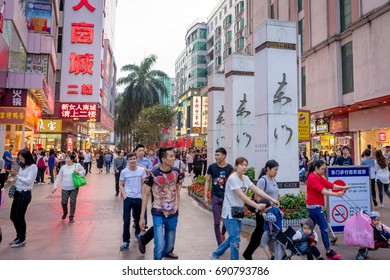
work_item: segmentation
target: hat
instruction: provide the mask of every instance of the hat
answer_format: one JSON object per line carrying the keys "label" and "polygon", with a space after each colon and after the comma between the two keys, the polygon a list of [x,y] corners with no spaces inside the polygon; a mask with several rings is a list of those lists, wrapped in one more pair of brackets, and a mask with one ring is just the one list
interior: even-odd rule
{"label": "hat", "polygon": [[307,226],[312,230],[313,230],[315,225],[314,224],[313,220],[310,218],[306,218],[308,219],[304,219],[301,224],[301,226],[305,225]]}
{"label": "hat", "polygon": [[376,219],[374,218],[380,217],[380,213],[376,211],[371,211],[369,215],[371,219]]}

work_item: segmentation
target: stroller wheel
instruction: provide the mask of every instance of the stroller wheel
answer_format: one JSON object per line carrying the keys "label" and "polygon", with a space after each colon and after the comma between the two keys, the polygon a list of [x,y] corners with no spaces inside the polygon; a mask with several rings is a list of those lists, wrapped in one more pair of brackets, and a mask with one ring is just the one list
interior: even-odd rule
{"label": "stroller wheel", "polygon": [[365,254],[358,253],[356,257],[356,260],[365,260],[366,258]]}

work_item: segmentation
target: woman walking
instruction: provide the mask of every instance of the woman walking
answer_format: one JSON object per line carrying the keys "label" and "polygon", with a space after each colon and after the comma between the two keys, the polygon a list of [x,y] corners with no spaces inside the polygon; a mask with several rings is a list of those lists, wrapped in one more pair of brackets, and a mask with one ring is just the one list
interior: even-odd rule
{"label": "woman walking", "polygon": [[46,156],[45,151],[43,151],[37,156],[37,160],[36,164],[38,168],[37,184],[44,184],[44,178],[46,167],[46,163],[48,160]]}
{"label": "woman walking", "polygon": [[235,213],[243,211],[244,203],[245,203],[259,210],[263,210],[265,208],[265,204],[258,204],[246,196],[247,191],[250,189],[258,196],[269,199],[273,203],[278,204],[278,201],[269,196],[263,191],[255,186],[245,174],[248,168],[248,160],[242,157],[238,157],[235,162],[235,172],[230,175],[226,184],[225,193],[222,211],[222,217],[229,236],[210,256],[211,259],[217,259],[224,254],[224,253],[230,246],[230,256],[231,260],[239,260],[239,249],[241,225],[241,218],[234,214]]}
{"label": "woman walking", "polygon": [[102,173],[103,173],[104,158],[103,151],[100,151],[97,157],[97,167],[99,170],[99,174]]}
{"label": "woman walking", "polygon": [[[316,160],[311,164],[307,181],[307,193],[306,202],[310,218],[320,227],[322,239],[326,252],[327,259],[341,259],[341,255],[337,254],[334,250],[331,249],[327,230],[328,230],[328,224],[324,212],[325,202],[324,195],[341,197],[344,195],[344,191],[336,192],[332,192],[331,190],[346,190],[349,189],[349,186],[343,186],[337,185],[328,181],[324,176],[326,169],[326,163],[322,160]],[[330,190],[325,190],[327,189],[332,189]]]}
{"label": "woman walking", "polygon": [[14,176],[16,189],[14,196],[13,202],[11,207],[10,218],[14,225],[16,232],[16,238],[8,244],[13,248],[21,247],[26,244],[26,224],[25,215],[29,204],[32,198],[31,191],[33,187],[37,174],[37,167],[34,160],[32,155],[29,150],[23,149],[18,153],[18,157],[20,162],[21,167],[18,173],[13,169],[9,171],[12,176]]}
{"label": "woman walking", "polygon": [[78,196],[79,189],[74,186],[72,175],[74,172],[84,177],[85,171],[83,167],[80,163],[75,163],[75,154],[70,154],[65,157],[65,165],[62,166],[56,179],[54,184],[54,188],[52,192],[53,193],[56,191],[61,181],[62,183],[61,203],[63,210],[62,220],[66,219],[68,212],[68,201],[70,196],[70,210],[69,223],[74,223],[74,216],[76,208],[77,194]]}
{"label": "woman walking", "polygon": [[[275,200],[278,200],[279,196],[279,190],[275,178],[278,172],[279,166],[278,162],[274,160],[267,161],[265,166],[262,170],[257,183],[257,187]],[[247,260],[252,260],[252,256],[256,249],[259,247],[264,230],[264,220],[263,216],[261,212],[257,211],[256,214],[256,226],[254,231],[251,236],[248,246],[242,256]],[[256,203],[260,200],[261,197],[255,196]]]}
{"label": "woman walking", "polygon": [[388,161],[384,156],[381,150],[376,150],[375,153],[375,167],[376,177],[375,177],[378,187],[380,203],[381,208],[384,208],[383,199],[383,188],[388,197],[390,198],[389,185],[390,181],[389,177],[390,175],[388,167]]}

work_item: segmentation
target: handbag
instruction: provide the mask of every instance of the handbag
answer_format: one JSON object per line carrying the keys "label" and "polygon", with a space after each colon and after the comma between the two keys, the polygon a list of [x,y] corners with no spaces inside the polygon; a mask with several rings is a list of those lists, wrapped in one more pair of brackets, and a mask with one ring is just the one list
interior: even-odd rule
{"label": "handbag", "polygon": [[[74,172],[73,171],[72,176],[73,182],[75,187],[78,188],[82,186],[86,185],[87,182],[86,181],[85,177],[81,176],[81,175]],[[76,164],[75,166],[75,171],[76,169]]]}
{"label": "handbag", "polygon": [[13,185],[9,188],[8,194],[9,198],[14,198],[14,195],[16,191],[16,187],[17,186]]}
{"label": "handbag", "polygon": [[231,214],[232,218],[240,219],[244,218],[244,207],[238,206],[231,206]]}

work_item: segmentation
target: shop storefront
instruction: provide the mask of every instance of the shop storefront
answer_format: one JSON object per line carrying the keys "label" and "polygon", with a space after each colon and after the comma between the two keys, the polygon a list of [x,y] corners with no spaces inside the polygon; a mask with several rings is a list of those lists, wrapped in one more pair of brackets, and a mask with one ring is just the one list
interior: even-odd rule
{"label": "shop storefront", "polygon": [[36,141],[40,147],[41,147],[47,151],[53,148],[57,151],[61,149],[62,125],[62,120],[58,119],[41,119],[40,121],[39,119],[38,131],[39,133],[36,138]]}

